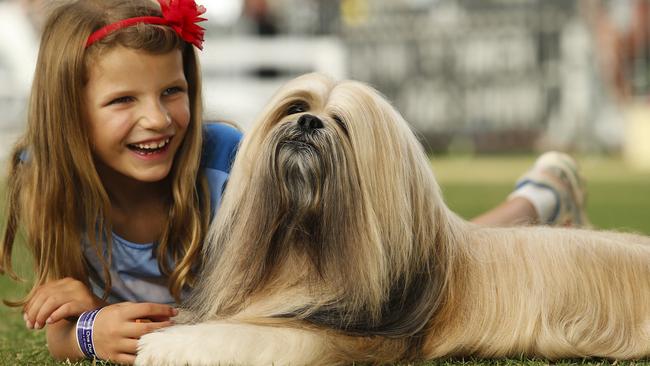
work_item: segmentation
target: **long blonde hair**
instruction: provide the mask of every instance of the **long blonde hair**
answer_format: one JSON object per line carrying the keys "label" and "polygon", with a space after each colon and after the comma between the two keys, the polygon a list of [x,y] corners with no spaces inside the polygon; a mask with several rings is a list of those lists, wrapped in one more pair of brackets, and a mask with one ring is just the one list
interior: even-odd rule
{"label": "long blonde hair", "polygon": [[[288,83],[273,98],[241,145],[218,216],[211,227],[206,239],[204,271],[190,301],[189,322],[207,321],[215,316],[233,316],[244,310],[254,297],[272,297],[269,289],[279,292],[308,283],[310,296],[283,294],[281,314],[285,317],[289,314],[320,324],[348,329],[367,327],[380,334],[387,325],[379,323],[389,318],[392,325],[399,323],[401,331],[417,332],[438,306],[434,297],[445,291],[454,274],[442,257],[461,261],[463,256],[455,243],[460,240],[452,227],[461,221],[445,208],[437,185],[430,170],[412,170],[409,166],[428,166],[427,158],[405,121],[379,94],[357,82],[337,82],[321,74],[307,74]],[[299,117],[287,113],[296,102],[323,120],[324,127],[308,142],[316,146],[312,151],[298,143],[297,152],[287,153],[286,143]],[[396,304],[407,306],[399,301],[410,301],[408,316],[401,319],[386,306],[387,296]],[[335,128],[334,115],[342,121],[352,121],[344,132]],[[437,250],[431,251],[431,242],[437,238]]]}
{"label": "long blonde hair", "polygon": [[[82,95],[87,79],[89,65],[104,52],[118,45],[161,55],[178,48],[182,52],[185,76],[188,81],[191,118],[183,143],[177,153],[170,175],[171,188],[168,220],[156,250],[160,270],[169,277],[168,285],[172,295],[179,301],[181,289],[194,283],[193,270],[198,264],[200,248],[209,220],[209,200],[206,180],[199,174],[202,139],[201,84],[198,61],[192,45],[184,42],[171,27],[157,25],[141,24],[116,31],[85,50],[86,39],[92,32],[106,25],[122,19],[140,16],[161,16],[159,6],[149,0],[76,0],[54,8],[44,28],[29,104],[27,132],[13,150],[7,187],[8,205],[7,226],[0,247],[0,273],[6,273],[15,279],[11,258],[16,234],[22,223],[26,231],[28,248],[33,256],[35,269],[35,282],[31,292],[23,300],[7,304],[18,306],[29,300],[37,287],[48,281],[65,277],[72,277],[88,283],[89,274],[80,244],[85,235],[100,255],[104,250],[100,244],[106,239],[107,252],[111,253],[111,224],[108,215],[111,205],[108,195],[97,173],[88,136],[88,128],[82,117]],[[106,297],[111,285],[108,269],[111,256],[103,264]]]}

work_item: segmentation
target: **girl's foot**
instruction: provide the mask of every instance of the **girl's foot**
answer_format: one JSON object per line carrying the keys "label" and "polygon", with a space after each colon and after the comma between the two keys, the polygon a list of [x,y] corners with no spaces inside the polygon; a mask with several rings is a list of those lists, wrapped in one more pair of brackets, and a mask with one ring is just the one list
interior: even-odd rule
{"label": "girl's foot", "polygon": [[538,158],[530,170],[520,177],[516,183],[515,189],[508,198],[522,197],[530,201],[537,212],[540,224],[555,226],[566,226],[581,227],[590,226],[585,211],[586,190],[584,180],[580,173],[577,162],[566,154],[554,151],[545,153]]}

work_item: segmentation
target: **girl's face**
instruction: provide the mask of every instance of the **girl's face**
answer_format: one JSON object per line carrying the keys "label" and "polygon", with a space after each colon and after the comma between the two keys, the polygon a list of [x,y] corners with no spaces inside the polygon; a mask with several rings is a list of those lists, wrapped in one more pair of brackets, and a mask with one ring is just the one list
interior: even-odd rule
{"label": "girl's face", "polygon": [[89,79],[84,91],[84,117],[90,128],[92,149],[100,170],[106,173],[105,176],[130,178],[142,182],[157,182],[165,178],[170,172],[175,155],[181,144],[190,120],[190,111],[187,82],[184,75],[181,50],[175,50],[165,54],[156,55],[122,47],[116,47],[102,54],[89,66]]}

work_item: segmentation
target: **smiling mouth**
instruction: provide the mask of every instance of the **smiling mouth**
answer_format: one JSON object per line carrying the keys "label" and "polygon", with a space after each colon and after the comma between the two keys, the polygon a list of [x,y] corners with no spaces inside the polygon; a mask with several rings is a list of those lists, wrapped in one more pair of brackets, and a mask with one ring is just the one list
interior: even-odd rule
{"label": "smiling mouth", "polygon": [[169,146],[172,136],[165,139],[157,142],[138,143],[134,144],[128,144],[127,147],[131,150],[140,155],[150,155],[162,152],[166,150]]}

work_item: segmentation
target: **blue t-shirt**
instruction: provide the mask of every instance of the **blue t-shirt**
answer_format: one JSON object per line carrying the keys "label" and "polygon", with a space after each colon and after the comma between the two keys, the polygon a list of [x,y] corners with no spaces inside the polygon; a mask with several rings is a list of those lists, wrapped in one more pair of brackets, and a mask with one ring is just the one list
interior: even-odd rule
{"label": "blue t-shirt", "polygon": [[[113,239],[110,272],[112,285],[108,300],[112,303],[125,301],[140,302],[151,302],[173,304],[174,300],[167,287],[167,277],[160,272],[156,256],[156,249],[157,243],[139,244],[133,243],[112,232]],[[203,146],[201,166],[209,184],[212,212],[213,216],[219,205],[224,187],[230,172],[231,165],[242,137],[242,133],[231,126],[221,123],[204,124]],[[103,282],[103,273],[102,266],[95,249],[90,246],[86,239],[82,243],[84,255],[91,268],[100,279],[91,281],[94,294],[100,297],[103,295]]]}

